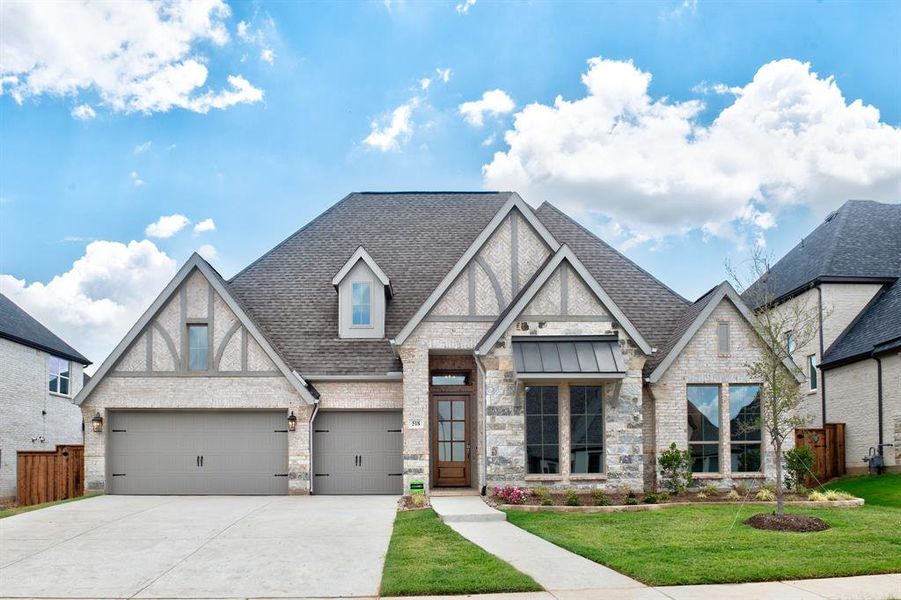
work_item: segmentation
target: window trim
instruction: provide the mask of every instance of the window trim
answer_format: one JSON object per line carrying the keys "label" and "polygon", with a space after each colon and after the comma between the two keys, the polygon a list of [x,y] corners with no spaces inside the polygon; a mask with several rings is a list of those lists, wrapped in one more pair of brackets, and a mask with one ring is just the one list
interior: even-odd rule
{"label": "window trim", "polygon": [[[730,475],[737,476],[751,477],[763,475],[765,455],[764,433],[762,423],[759,429],[760,433],[760,440],[754,441],[734,441],[732,437],[731,422],[732,424],[731,413],[732,389],[743,387],[758,387],[758,395],[762,386],[760,383],[729,383],[729,404],[728,406],[730,419],[728,419],[729,429],[729,437],[728,441],[729,449],[729,466]],[[731,448],[733,444],[748,446],[749,445],[758,445],[760,450],[760,462],[758,471],[735,471],[731,469]],[[762,418],[763,407],[761,402],[760,410]]]}
{"label": "window trim", "polygon": [[[209,322],[205,321],[193,321],[189,320],[185,325],[185,334],[187,339],[185,343],[187,350],[185,357],[185,368],[188,372],[195,373],[200,373],[207,372],[212,370],[212,357]],[[206,364],[204,369],[195,369],[191,368],[191,342],[190,331],[192,327],[204,327],[206,330]]]}
{"label": "window trim", "polygon": [[[52,354],[49,354],[47,364],[47,392],[53,395],[69,398],[73,397],[72,376],[72,361]],[[50,385],[52,378],[54,361],[58,361],[62,364],[66,365],[66,371],[67,375],[63,376],[61,371],[57,371],[56,376],[56,390],[51,389]],[[67,384],[68,392],[64,393],[59,391],[59,383],[62,378],[66,378]]]}
{"label": "window trim", "polygon": [[807,367],[808,389],[809,392],[816,392],[819,388],[819,378],[818,365],[816,361],[817,355],[815,353],[807,355]]}
{"label": "window trim", "polygon": [[[691,454],[692,445],[698,445],[715,446],[717,449],[717,471],[700,471],[696,472],[692,471],[694,478],[699,475],[706,476],[722,476],[724,473],[724,463],[722,454],[723,434],[723,412],[722,407],[724,395],[723,390],[724,384],[717,382],[713,383],[686,383],[684,395],[686,412],[685,422],[686,428],[686,447]],[[693,388],[706,387],[717,388],[717,429],[718,435],[716,441],[691,441],[687,430],[688,422],[688,413],[690,401],[688,394],[688,389]]]}
{"label": "window trim", "polygon": [[[374,286],[371,279],[350,280],[350,313],[349,328],[354,329],[374,329],[373,308],[373,290]],[[369,320],[367,324],[354,324],[354,311],[355,307],[354,296],[354,286],[364,284],[368,286],[368,304],[367,302]]]}

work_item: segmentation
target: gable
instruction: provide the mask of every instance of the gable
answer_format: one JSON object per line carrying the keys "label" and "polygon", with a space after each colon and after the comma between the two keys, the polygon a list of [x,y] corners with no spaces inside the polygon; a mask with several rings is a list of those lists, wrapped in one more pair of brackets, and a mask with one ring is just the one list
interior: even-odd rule
{"label": "gable", "polygon": [[[221,278],[202,258],[194,254],[101,366],[97,373],[76,397],[75,404],[81,404],[104,377],[191,377],[240,376],[259,377],[284,376],[308,403],[315,403],[315,398],[299,375],[291,371],[229,292]],[[208,368],[200,371],[188,370],[189,347],[187,334],[189,325],[206,325],[208,332]]]}
{"label": "gable", "polygon": [[596,317],[600,319],[610,319],[609,314],[579,274],[573,270],[568,263],[564,262],[557,269],[522,312],[522,317],[532,320],[549,320],[573,317],[577,318]]}
{"label": "gable", "polygon": [[523,284],[529,280],[550,255],[550,248],[518,209],[513,209],[498,226],[431,310],[427,319],[452,320],[491,320],[499,315],[519,292]]}

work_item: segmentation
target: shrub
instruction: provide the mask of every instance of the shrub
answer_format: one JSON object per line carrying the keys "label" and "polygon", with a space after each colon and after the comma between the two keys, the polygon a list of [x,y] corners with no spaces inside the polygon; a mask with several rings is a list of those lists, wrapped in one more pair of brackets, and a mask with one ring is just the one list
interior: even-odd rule
{"label": "shrub", "polygon": [[773,501],[776,497],[774,492],[770,489],[766,487],[761,487],[755,495],[755,499],[759,501]]}
{"label": "shrub", "polygon": [[703,493],[711,497],[715,497],[719,495],[720,491],[714,484],[708,482],[702,489]]}
{"label": "shrub", "polygon": [[735,490],[731,490],[726,494],[726,499],[730,500],[731,501],[735,501],[740,499],[743,497]]}
{"label": "shrub", "polygon": [[812,501],[821,502],[828,501],[828,497],[823,493],[819,491],[812,491],[808,496],[808,500]]}
{"label": "shrub", "polygon": [[826,490],[825,495],[826,499],[830,501],[847,500],[855,499],[854,496],[846,492],[839,490]]}
{"label": "shrub", "polygon": [[627,496],[625,500],[625,505],[637,505],[638,503],[637,499],[633,496]]}
{"label": "shrub", "polygon": [[776,493],[776,487],[775,483],[770,482],[766,482],[762,484],[760,489],[764,489],[774,494]]}
{"label": "shrub", "polygon": [[596,488],[591,490],[591,497],[593,502],[595,506],[606,506],[610,504],[610,499],[607,493],[599,488]]}
{"label": "shrub", "polygon": [[565,505],[570,506],[581,506],[581,500],[577,492],[573,490],[567,490],[564,496],[564,501]]}
{"label": "shrub", "polygon": [[659,498],[657,494],[653,492],[645,494],[642,502],[646,504],[656,504],[659,502]]}
{"label": "shrub", "polygon": [[734,490],[741,496],[747,496],[751,491],[750,487],[747,483],[741,482],[734,486]]}
{"label": "shrub", "polygon": [[708,497],[706,493],[702,491],[700,491],[696,494],[696,498],[699,499],[705,499]]}
{"label": "shrub", "polygon": [[553,500],[550,496],[546,496],[546,497],[541,498],[539,504],[542,506],[552,506],[553,504]]}
{"label": "shrub", "polygon": [[418,508],[426,506],[426,495],[410,495],[410,504],[413,506]]}
{"label": "shrub", "polygon": [[664,491],[662,492],[658,492],[657,495],[659,502],[664,503],[670,500],[670,495],[668,492]]}
{"label": "shrub", "polygon": [[799,491],[803,484],[804,480],[808,473],[812,473],[812,469],[815,463],[815,457],[812,451],[807,447],[796,447],[786,451],[784,455],[786,472],[784,476],[784,482],[787,488]]}
{"label": "shrub", "polygon": [[527,490],[521,487],[506,486],[503,488],[495,487],[493,492],[495,496],[499,498],[508,504],[522,504],[526,501],[528,494]]}
{"label": "shrub", "polygon": [[550,489],[545,486],[539,486],[532,489],[531,492],[532,496],[540,500],[546,498],[550,497]]}
{"label": "shrub", "polygon": [[689,450],[679,450],[673,442],[669,448],[661,453],[658,463],[660,465],[661,475],[664,484],[671,493],[678,494],[684,491],[687,487],[691,485],[692,479],[691,466],[692,460]]}

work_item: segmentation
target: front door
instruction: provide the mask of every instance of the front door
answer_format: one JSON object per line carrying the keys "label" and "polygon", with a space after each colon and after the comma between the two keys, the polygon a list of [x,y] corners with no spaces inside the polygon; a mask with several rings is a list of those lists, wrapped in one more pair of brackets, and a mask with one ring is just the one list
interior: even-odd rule
{"label": "front door", "polygon": [[470,486],[470,443],[469,438],[470,420],[469,395],[432,395],[433,456],[437,457],[435,465],[435,486]]}

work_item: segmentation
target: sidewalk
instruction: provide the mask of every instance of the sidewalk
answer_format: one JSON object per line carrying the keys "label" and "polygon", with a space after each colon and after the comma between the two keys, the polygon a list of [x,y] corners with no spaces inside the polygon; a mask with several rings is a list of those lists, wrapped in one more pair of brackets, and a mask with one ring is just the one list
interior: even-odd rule
{"label": "sidewalk", "polygon": [[706,600],[819,600],[825,598],[840,600],[884,600],[901,597],[901,574],[754,583],[649,587],[622,574],[558,547],[507,522],[505,513],[489,508],[480,497],[432,497],[432,507],[450,527],[471,541],[534,579],[548,591],[522,594],[496,594],[453,597],[486,600],[660,600],[685,600],[702,598]]}

